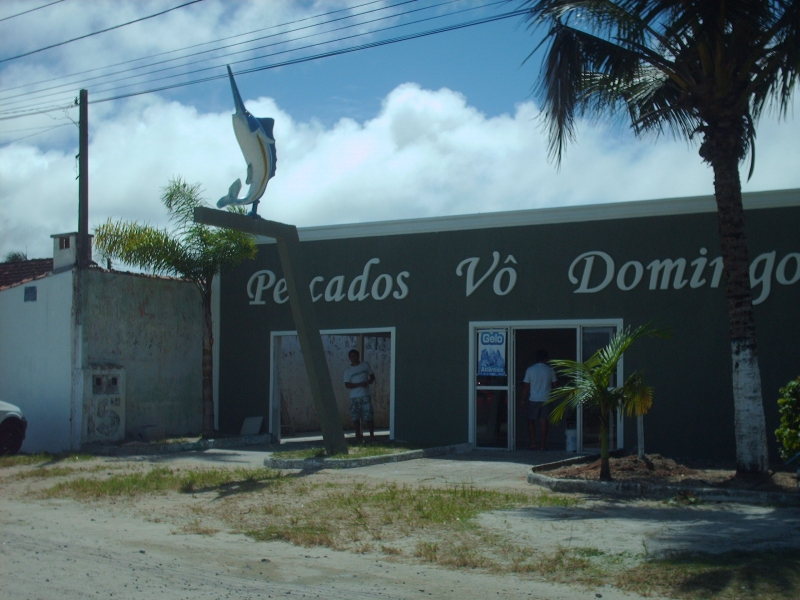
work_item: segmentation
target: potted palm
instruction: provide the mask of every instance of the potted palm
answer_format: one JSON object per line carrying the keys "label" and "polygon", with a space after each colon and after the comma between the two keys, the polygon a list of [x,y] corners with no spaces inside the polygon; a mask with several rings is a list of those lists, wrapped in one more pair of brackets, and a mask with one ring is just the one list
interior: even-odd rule
{"label": "potted palm", "polygon": [[628,327],[617,332],[606,347],[600,349],[585,362],[565,360],[554,360],[549,362],[566,382],[551,392],[549,403],[558,402],[551,413],[550,420],[554,423],[560,422],[568,412],[580,406],[597,408],[599,413],[601,440],[601,463],[600,480],[611,480],[609,456],[609,420],[616,410],[623,410],[627,416],[646,414],[652,406],[653,388],[644,384],[642,371],[635,371],[621,385],[615,386],[618,363],[626,350],[639,338],[647,336],[666,337],[666,332],[652,328],[649,323],[632,330]]}

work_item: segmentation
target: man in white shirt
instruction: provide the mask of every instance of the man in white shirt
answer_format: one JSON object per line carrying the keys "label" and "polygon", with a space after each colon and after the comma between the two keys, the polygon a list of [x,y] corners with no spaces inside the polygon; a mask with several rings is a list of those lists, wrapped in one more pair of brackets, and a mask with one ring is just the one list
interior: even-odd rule
{"label": "man in white shirt", "polygon": [[374,415],[369,386],[375,381],[374,373],[368,363],[360,360],[359,352],[354,349],[347,354],[352,365],[344,371],[344,386],[350,390],[350,415],[354,425],[357,443],[363,441],[361,423],[362,419],[369,428],[370,438],[374,439]]}
{"label": "man in white shirt", "polygon": [[[536,354],[536,363],[527,369],[523,380],[524,384],[522,396],[522,409],[527,408],[528,427],[531,443],[529,450],[545,450],[548,430],[548,419],[550,412],[550,405],[544,404],[549,398],[553,385],[557,383],[557,377],[553,369],[546,363],[549,359],[547,351],[539,349]],[[541,445],[536,445],[536,420],[541,423]]]}

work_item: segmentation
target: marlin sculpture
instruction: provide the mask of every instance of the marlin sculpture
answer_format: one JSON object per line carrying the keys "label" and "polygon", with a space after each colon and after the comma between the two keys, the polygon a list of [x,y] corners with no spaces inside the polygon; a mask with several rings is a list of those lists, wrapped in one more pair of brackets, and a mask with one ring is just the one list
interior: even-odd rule
{"label": "marlin sculpture", "polygon": [[250,185],[247,195],[242,198],[238,198],[242,185],[241,180],[237,179],[230,187],[227,195],[220,199],[216,205],[220,208],[229,205],[243,206],[249,204],[253,205],[250,215],[257,218],[257,207],[266,189],[268,181],[275,175],[277,159],[275,140],[273,132],[274,118],[255,118],[246,109],[240,95],[229,65],[227,69],[229,75],[236,111],[232,116],[234,132],[247,164],[247,177],[245,183]]}

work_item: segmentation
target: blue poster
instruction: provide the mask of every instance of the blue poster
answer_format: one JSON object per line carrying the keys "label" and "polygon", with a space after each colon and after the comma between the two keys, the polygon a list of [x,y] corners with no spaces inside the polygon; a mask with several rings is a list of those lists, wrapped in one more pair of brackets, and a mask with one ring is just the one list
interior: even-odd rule
{"label": "blue poster", "polygon": [[478,336],[478,376],[507,376],[505,360],[506,350],[506,329],[498,330],[480,330]]}

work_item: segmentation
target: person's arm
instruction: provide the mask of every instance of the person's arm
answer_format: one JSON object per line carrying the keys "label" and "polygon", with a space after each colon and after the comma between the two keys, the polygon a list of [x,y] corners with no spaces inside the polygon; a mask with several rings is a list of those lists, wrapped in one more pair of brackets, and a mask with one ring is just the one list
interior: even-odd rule
{"label": "person's arm", "polygon": [[345,371],[344,375],[344,379],[343,379],[345,387],[348,389],[353,389],[357,387],[360,387],[360,384],[355,384],[351,382],[351,378],[349,370],[349,369]]}
{"label": "person's arm", "polygon": [[529,397],[530,384],[527,382],[525,382],[523,387],[522,396],[520,404],[523,408],[525,406],[525,402]]}

